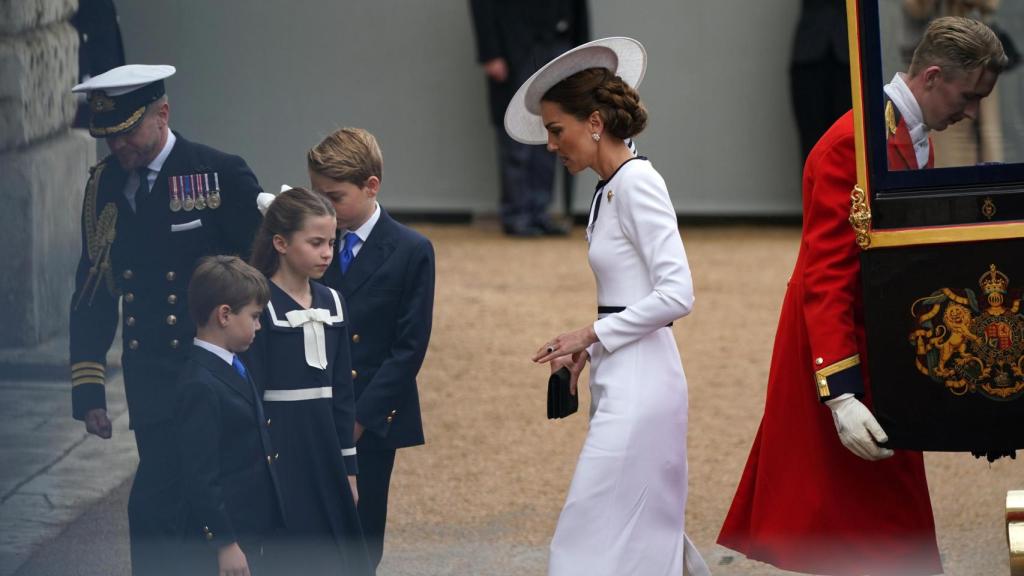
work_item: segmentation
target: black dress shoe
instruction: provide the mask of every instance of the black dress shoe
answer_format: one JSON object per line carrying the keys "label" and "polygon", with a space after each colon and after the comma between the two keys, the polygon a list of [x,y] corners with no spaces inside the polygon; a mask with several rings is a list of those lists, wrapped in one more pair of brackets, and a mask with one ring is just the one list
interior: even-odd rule
{"label": "black dress shoe", "polygon": [[536,226],[530,225],[505,225],[504,230],[505,234],[510,236],[527,238],[528,237],[538,237],[545,234],[544,230]]}
{"label": "black dress shoe", "polygon": [[568,227],[550,220],[545,220],[535,224],[535,227],[539,229],[543,235],[550,236],[563,236],[567,235],[569,231]]}

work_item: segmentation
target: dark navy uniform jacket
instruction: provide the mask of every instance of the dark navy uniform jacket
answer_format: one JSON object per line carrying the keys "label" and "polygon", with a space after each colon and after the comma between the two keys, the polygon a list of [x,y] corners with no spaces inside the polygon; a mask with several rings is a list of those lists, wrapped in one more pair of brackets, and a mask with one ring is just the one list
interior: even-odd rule
{"label": "dark navy uniform jacket", "polygon": [[416,377],[425,357],[431,330],[434,293],[434,252],[430,241],[422,235],[398,223],[381,207],[380,217],[346,273],[342,275],[338,257],[334,259],[323,279],[324,283],[340,291],[346,301],[349,318],[353,379],[356,401],[356,418],[366,429],[358,449],[392,449],[423,444],[424,439]]}
{"label": "dark navy uniform jacket", "polygon": [[221,358],[205,349],[190,344],[191,354],[180,375],[177,385],[176,421],[178,425],[186,507],[184,529],[186,541],[209,543],[213,551],[232,542],[239,542],[248,556],[253,550],[245,550],[247,543],[255,544],[269,537],[283,525],[284,514],[268,429],[271,425],[264,415],[254,384],[245,379]]}
{"label": "dark navy uniform jacket", "polygon": [[[215,254],[236,254],[246,257],[261,219],[255,201],[261,189],[254,175],[242,158],[190,141],[175,132],[177,139],[149,193],[137,200],[137,213],[131,208],[122,191],[129,176],[110,155],[91,170],[82,212],[82,252],[76,275],[70,315],[70,359],[72,366],[73,417],[81,420],[90,409],[105,408],[105,358],[120,319],[123,332],[122,366],[132,427],[173,419],[176,377],[187,357],[195,331],[187,311],[187,284],[200,257]],[[170,207],[170,177],[200,174],[219,183],[219,207],[172,211]]]}
{"label": "dark navy uniform jacket", "polygon": [[[548,51],[536,49],[554,45],[577,46],[589,41],[589,18],[586,0],[470,0],[477,50],[477,61],[481,64],[498,57],[504,58],[509,68],[509,79],[502,83],[489,80],[489,102],[492,122],[499,127],[503,126],[503,118],[509,102],[521,83],[515,81],[519,76],[524,79],[545,64],[551,56],[547,56]],[[543,60],[537,58],[539,54],[545,54]]]}

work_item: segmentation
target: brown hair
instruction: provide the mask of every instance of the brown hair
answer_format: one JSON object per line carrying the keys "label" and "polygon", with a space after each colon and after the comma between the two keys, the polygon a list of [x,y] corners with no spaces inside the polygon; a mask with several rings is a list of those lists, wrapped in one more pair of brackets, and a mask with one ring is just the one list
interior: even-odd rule
{"label": "brown hair", "polygon": [[255,303],[263,305],[270,299],[270,288],[265,276],[236,256],[217,255],[204,257],[194,271],[188,286],[188,309],[191,317],[197,326],[204,326],[208,323],[211,313],[221,305],[227,305],[233,312],[237,313],[248,304]]}
{"label": "brown hair", "polygon": [[340,128],[307,152],[307,167],[313,172],[337,181],[346,182],[362,187],[372,175],[382,180],[383,160],[381,150],[375,137],[369,132],[360,128]]}
{"label": "brown hair", "polygon": [[595,110],[599,112],[609,133],[617,138],[626,139],[640,133],[645,128],[647,121],[647,112],[636,90],[606,68],[589,68],[569,76],[552,87],[543,95],[542,100],[559,104],[565,112],[581,120],[588,118]]}
{"label": "brown hair", "polygon": [[1008,62],[1002,43],[991,29],[979,21],[967,18],[950,16],[935,19],[929,25],[913,54],[909,70],[909,75],[914,76],[931,66],[939,66],[945,72],[959,71],[968,72],[980,67],[999,73],[1004,69]]}
{"label": "brown hair", "polygon": [[332,204],[324,197],[303,188],[292,188],[278,194],[267,210],[254,240],[250,263],[267,277],[273,276],[279,266],[279,255],[273,244],[274,236],[279,235],[289,240],[295,232],[302,229],[309,217],[329,216],[335,217],[336,213]]}

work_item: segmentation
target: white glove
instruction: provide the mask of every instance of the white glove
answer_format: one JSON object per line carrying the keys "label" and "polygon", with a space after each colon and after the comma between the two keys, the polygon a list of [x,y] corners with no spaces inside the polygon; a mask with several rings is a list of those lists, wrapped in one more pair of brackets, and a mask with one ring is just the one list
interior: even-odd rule
{"label": "white glove", "polygon": [[833,418],[841,443],[854,454],[863,459],[871,461],[876,461],[893,456],[893,450],[877,445],[888,440],[886,434],[870,411],[858,400],[851,394],[847,393],[826,402],[832,412]]}

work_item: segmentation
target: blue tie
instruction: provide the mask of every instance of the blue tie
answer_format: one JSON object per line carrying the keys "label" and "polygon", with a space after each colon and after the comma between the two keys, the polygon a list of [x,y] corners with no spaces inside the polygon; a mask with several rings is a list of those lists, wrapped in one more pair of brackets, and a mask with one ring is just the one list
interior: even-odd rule
{"label": "blue tie", "polygon": [[237,355],[233,358],[232,365],[235,370],[243,379],[248,381],[247,371]]}
{"label": "blue tie", "polygon": [[347,271],[355,257],[353,249],[360,241],[359,236],[353,232],[347,232],[344,238],[344,245],[340,253],[340,266],[343,274],[347,273]]}

